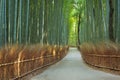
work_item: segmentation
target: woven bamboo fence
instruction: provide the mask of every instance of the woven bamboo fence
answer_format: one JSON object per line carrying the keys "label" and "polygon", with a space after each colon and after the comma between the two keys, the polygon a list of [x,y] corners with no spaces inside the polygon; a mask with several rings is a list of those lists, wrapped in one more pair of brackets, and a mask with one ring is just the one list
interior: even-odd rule
{"label": "woven bamboo fence", "polygon": [[114,71],[118,71],[118,75],[120,72],[120,46],[114,43],[102,43],[96,44],[87,43],[83,44],[77,48],[81,51],[81,52],[83,60],[88,64],[93,66],[96,67],[107,69]]}
{"label": "woven bamboo fence", "polygon": [[7,46],[0,49],[0,80],[18,80],[18,79],[39,69],[41,69],[45,67],[55,63],[59,61],[66,55],[68,50],[68,46],[61,47],[59,46],[42,46],[38,45],[24,46],[15,45],[13,46]]}

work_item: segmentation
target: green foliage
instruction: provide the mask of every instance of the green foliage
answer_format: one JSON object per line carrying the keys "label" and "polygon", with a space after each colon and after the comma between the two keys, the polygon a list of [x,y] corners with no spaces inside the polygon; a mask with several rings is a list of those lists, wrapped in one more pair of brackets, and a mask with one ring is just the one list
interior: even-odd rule
{"label": "green foliage", "polygon": [[[74,46],[84,42],[96,42],[103,41],[112,40],[113,37],[116,42],[120,42],[120,36],[119,38],[120,28],[120,19],[119,21],[120,15],[119,13],[120,9],[120,2],[119,0],[115,0],[110,3],[111,0],[0,0],[0,46],[4,45],[5,44],[13,44],[17,43],[24,44],[33,44],[37,43],[55,45],[55,44],[60,45],[64,45],[68,44]],[[110,11],[111,13],[112,11],[113,15],[114,16],[110,16]],[[112,9],[113,7],[113,13],[112,10]],[[109,24],[112,23],[111,25]]]}
{"label": "green foliage", "polygon": [[84,5],[85,1],[86,0],[72,0],[69,4],[70,7],[71,5],[69,15],[69,45],[75,46],[77,43],[78,45],[78,43],[80,39],[80,37],[83,37],[79,34],[82,34],[78,31],[80,31],[80,29],[83,25],[85,20],[84,13],[85,9],[84,11],[85,3]]}
{"label": "green foliage", "polygon": [[[73,0],[69,3],[69,6],[72,6],[69,13],[69,44],[71,45],[75,45],[79,43],[90,42],[96,42],[103,41],[116,40],[114,41],[119,42],[119,34],[118,34],[120,30],[118,26],[119,26],[119,9],[119,5],[120,1],[118,0],[113,0],[115,1],[110,0]],[[74,31],[74,25],[76,30],[74,33],[73,29]],[[113,17],[111,14],[111,13],[113,13]],[[112,11],[111,7],[112,9],[113,7],[113,12]],[[110,5],[110,1],[111,1],[111,3]]]}
{"label": "green foliage", "polygon": [[0,35],[1,39],[0,40],[0,44],[1,46],[5,44],[13,44],[17,43],[22,44],[35,44],[37,43],[55,45],[66,45],[68,42],[68,17],[67,15],[69,10],[66,4],[68,4],[68,0],[0,0]]}

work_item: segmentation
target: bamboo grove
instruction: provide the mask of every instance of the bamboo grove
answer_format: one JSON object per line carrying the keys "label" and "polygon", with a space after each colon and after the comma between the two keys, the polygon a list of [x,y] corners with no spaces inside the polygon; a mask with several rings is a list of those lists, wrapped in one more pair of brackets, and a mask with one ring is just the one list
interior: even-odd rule
{"label": "bamboo grove", "polygon": [[35,43],[45,44],[56,45],[54,44],[61,45],[66,45],[68,41],[68,19],[66,9],[67,8],[65,4],[67,4],[67,1],[65,0],[0,0],[0,46],[7,44],[37,44]]}
{"label": "bamboo grove", "polygon": [[[9,79],[11,79],[17,76],[18,77],[27,72],[35,69],[39,67],[47,65],[49,63],[59,61],[66,55],[69,48],[70,47],[65,45],[75,46],[77,45],[79,50],[80,50],[83,58],[85,62],[92,65],[96,65],[99,67],[103,67],[103,66],[110,69],[111,70],[120,70],[119,62],[120,58],[120,44],[119,46],[120,40],[120,0],[0,0],[0,68],[1,66],[0,71],[2,71],[0,75],[2,78],[0,80],[2,80],[7,77]],[[12,71],[13,67],[16,72]],[[29,70],[25,69],[29,66]],[[32,66],[34,62],[35,66]],[[31,61],[30,63],[27,61]],[[23,66],[25,66],[24,68],[23,70]],[[6,46],[3,45],[8,45]],[[2,66],[7,66],[5,67]]]}
{"label": "bamboo grove", "polygon": [[82,15],[79,17],[78,15],[78,32],[79,36],[78,38],[79,44],[85,42],[94,42],[92,43],[103,41],[103,42],[106,41],[110,41],[118,43],[120,42],[120,34],[119,36],[120,30],[120,1],[118,0],[79,0],[83,3],[79,3],[81,6],[78,14]]}
{"label": "bamboo grove", "polygon": [[[69,44],[71,44],[73,43],[78,45],[85,42],[94,42],[109,41],[115,42],[119,43],[120,39],[119,35],[120,31],[120,14],[119,15],[120,7],[120,1],[118,0],[69,0],[70,11],[69,16],[69,31],[70,29],[69,36]],[[74,26],[75,28],[75,33],[74,30]]]}
{"label": "bamboo grove", "polygon": [[70,47],[66,46],[68,43],[68,35],[69,31],[68,26],[68,18],[69,20],[68,13],[68,7],[67,3],[68,4],[67,0],[0,0],[0,80],[29,80],[29,78],[33,76],[32,73],[36,74],[39,72],[43,71],[44,69],[57,62],[64,58],[69,48]]}
{"label": "bamboo grove", "polygon": [[[27,44],[39,43],[44,44],[59,44],[57,45],[64,44],[68,44],[68,40],[70,43],[79,44],[85,42],[89,42],[108,41],[119,42],[120,40],[119,34],[120,30],[119,26],[120,26],[119,20],[120,16],[119,11],[120,1],[118,0],[113,0],[115,1],[109,0],[59,0],[11,0],[0,0],[0,31],[0,45],[9,44],[16,44],[14,43]],[[71,23],[75,22],[75,28],[76,33],[73,35],[77,37],[71,37],[72,32],[74,32],[73,29],[74,25]],[[73,21],[72,17],[73,18],[75,19]]]}
{"label": "bamboo grove", "polygon": [[[120,0],[83,0],[80,1],[83,2],[82,4],[80,3],[81,7],[80,6],[79,9],[81,8],[82,11],[82,14],[80,10],[79,11],[79,12],[77,15],[77,26],[76,24],[78,31],[78,44],[81,44],[78,48],[81,53],[83,59],[85,63],[86,63],[96,69],[111,73],[118,74],[120,75],[120,62],[119,64],[120,56],[120,34],[119,36],[120,30]],[[84,5],[81,5],[83,4],[84,3]]]}

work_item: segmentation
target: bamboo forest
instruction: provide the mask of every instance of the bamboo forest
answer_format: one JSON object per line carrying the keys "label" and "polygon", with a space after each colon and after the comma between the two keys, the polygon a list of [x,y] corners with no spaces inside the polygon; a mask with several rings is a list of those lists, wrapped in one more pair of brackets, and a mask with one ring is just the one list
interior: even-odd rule
{"label": "bamboo forest", "polygon": [[120,0],[0,0],[0,80],[120,80]]}

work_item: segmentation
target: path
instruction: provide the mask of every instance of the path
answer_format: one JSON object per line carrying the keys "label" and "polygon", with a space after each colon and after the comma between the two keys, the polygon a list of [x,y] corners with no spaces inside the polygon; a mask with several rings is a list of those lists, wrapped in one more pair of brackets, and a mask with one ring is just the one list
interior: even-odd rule
{"label": "path", "polygon": [[78,50],[74,48],[70,48],[68,55],[62,60],[54,65],[50,67],[41,74],[36,76],[31,79],[32,80],[120,80],[120,76],[114,75],[100,71],[95,70],[91,68],[90,68],[84,64],[81,58],[80,54]]}

